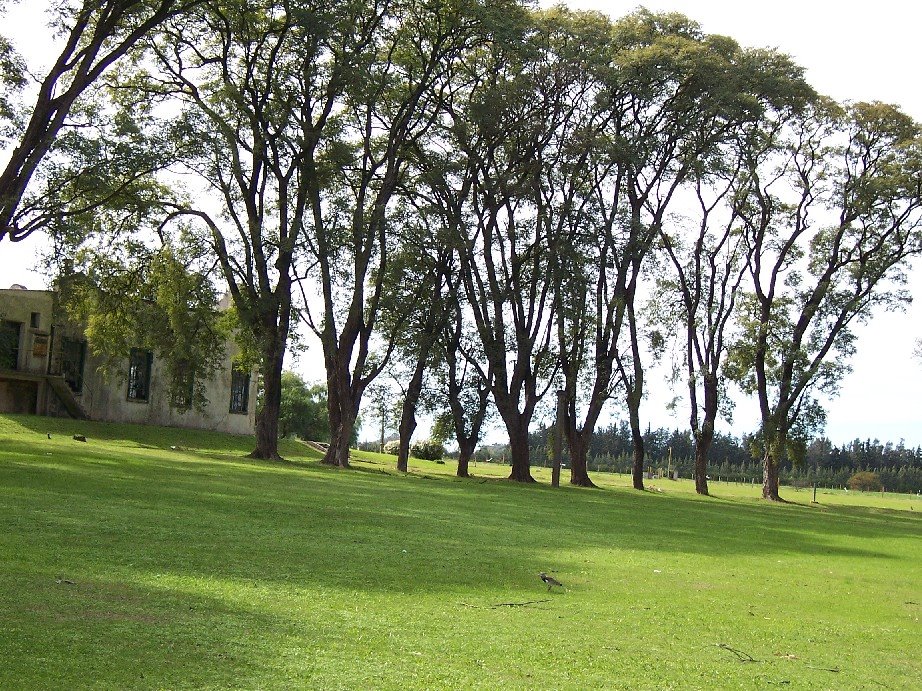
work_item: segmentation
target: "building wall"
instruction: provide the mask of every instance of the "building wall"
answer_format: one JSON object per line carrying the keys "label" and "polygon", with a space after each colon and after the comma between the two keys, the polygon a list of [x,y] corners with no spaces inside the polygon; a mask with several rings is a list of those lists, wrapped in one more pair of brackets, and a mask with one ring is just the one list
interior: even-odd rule
{"label": "building wall", "polygon": [[[100,369],[103,363],[101,359],[92,355],[88,357],[84,373],[83,393],[75,396],[92,419],[217,430],[239,434],[253,434],[255,429],[256,377],[251,372],[250,381],[249,404],[246,414],[230,413],[231,379],[230,362],[235,350],[232,343],[228,349],[227,368],[218,371],[206,384],[206,396],[208,403],[204,411],[190,410],[183,413],[169,406],[169,385],[165,362],[154,353],[151,371],[150,389],[147,401],[136,401],[128,399],[128,383],[124,374],[114,374],[104,375]],[[122,366],[127,368],[127,356]]]}
{"label": "building wall", "polygon": [[[48,354],[50,349],[50,335],[54,302],[54,294],[50,291],[33,291],[14,289],[0,290],[0,320],[21,323],[17,371],[39,374],[47,373]],[[31,326],[32,313],[38,314],[38,327]]]}
{"label": "building wall", "polygon": [[[154,353],[147,401],[128,400],[128,384],[124,374],[102,374],[102,359],[87,352],[83,369],[83,387],[74,396],[91,419],[97,420],[207,429],[239,434],[254,434],[257,381],[256,372],[250,373],[248,409],[246,413],[230,413],[231,383],[231,363],[239,350],[231,341],[227,346],[226,365],[205,383],[207,403],[204,411],[190,410],[183,413],[169,406],[169,383],[164,361]],[[56,397],[40,378],[46,374],[61,374],[61,341],[65,337],[83,340],[82,329],[54,315],[55,301],[53,291],[0,290],[0,320],[22,323],[16,372],[0,372],[0,412],[62,414],[62,408],[56,404]],[[128,354],[117,369],[127,372]],[[38,313],[38,327],[31,327],[33,313]],[[20,378],[34,375],[29,381]]]}

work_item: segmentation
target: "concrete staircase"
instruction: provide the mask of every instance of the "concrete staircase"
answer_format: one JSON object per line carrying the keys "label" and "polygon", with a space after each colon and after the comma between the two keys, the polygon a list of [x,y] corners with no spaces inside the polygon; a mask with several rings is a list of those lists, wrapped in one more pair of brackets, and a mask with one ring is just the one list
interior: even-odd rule
{"label": "concrete staircase", "polygon": [[75,397],[62,376],[46,375],[44,378],[59,400],[63,405],[72,418],[88,421],[89,417]]}

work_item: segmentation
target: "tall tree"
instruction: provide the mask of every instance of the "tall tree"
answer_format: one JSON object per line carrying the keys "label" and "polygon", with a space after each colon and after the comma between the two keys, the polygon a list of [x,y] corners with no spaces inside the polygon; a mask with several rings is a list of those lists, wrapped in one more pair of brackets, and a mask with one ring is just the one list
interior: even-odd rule
{"label": "tall tree", "polygon": [[[389,207],[424,134],[431,129],[443,114],[444,93],[453,78],[456,64],[466,52],[490,39],[495,20],[518,7],[514,0],[444,2],[432,3],[421,0],[357,2],[345,4],[345,25],[353,31],[348,42],[332,43],[319,69],[342,80],[342,95],[334,119],[338,134],[334,146],[306,154],[309,169],[314,173],[308,192],[312,214],[303,234],[316,266],[323,307],[306,311],[309,326],[321,340],[327,372],[332,440],[324,462],[341,466],[348,466],[348,444],[364,390],[386,363],[393,343],[385,343],[379,364],[368,366],[369,346],[376,327],[386,287],[384,280],[396,239],[390,231]],[[321,154],[335,162],[319,175]]]}
{"label": "tall tree", "polygon": [[737,189],[741,178],[739,167],[731,157],[724,166],[713,165],[710,171],[696,170],[693,176],[694,194],[697,202],[696,213],[687,217],[698,221],[697,234],[683,225],[661,229],[661,243],[672,269],[672,276],[658,281],[658,291],[665,301],[675,301],[677,309],[666,308],[661,316],[670,321],[677,315],[683,332],[684,374],[688,386],[689,422],[695,445],[694,479],[697,494],[708,495],[707,475],[708,455],[713,440],[718,413],[727,407],[721,382],[722,366],[727,350],[737,297],[748,267],[749,253],[732,202],[733,195],[745,193]]}
{"label": "tall tree", "polygon": [[[561,350],[568,389],[567,427],[574,466],[585,468],[585,455],[601,410],[621,379],[634,437],[633,485],[641,490],[644,452],[639,410],[644,391],[641,334],[636,320],[643,269],[677,193],[695,166],[731,137],[742,124],[758,118],[768,105],[806,90],[800,70],[785,57],[769,51],[745,50],[728,38],[704,34],[694,22],[679,14],[653,14],[643,9],[616,22],[611,33],[611,66],[599,73],[604,82],[601,99],[609,110],[605,130],[593,143],[595,162],[589,188],[596,211],[588,216],[594,232],[585,234],[581,252],[598,271],[586,275],[584,308],[567,310]],[[577,423],[576,382],[591,378],[581,425]],[[622,334],[627,319],[630,333]]]}
{"label": "tall tree", "polygon": [[444,321],[441,337],[437,342],[438,357],[437,361],[441,366],[436,375],[443,386],[453,436],[459,447],[457,473],[458,477],[469,477],[469,466],[489,413],[492,370],[489,363],[478,346],[479,340],[469,324],[460,281],[454,280],[448,284],[449,289],[446,307],[448,318]]}
{"label": "tall tree", "polygon": [[444,215],[446,225],[455,235],[466,305],[478,335],[486,365],[480,369],[480,381],[489,382],[493,401],[510,437],[512,480],[531,482],[527,430],[539,402],[552,383],[557,364],[553,341],[555,302],[552,291],[555,275],[555,248],[566,246],[560,235],[573,231],[573,217],[555,212],[559,200],[552,171],[565,160],[569,134],[574,133],[584,101],[571,101],[568,86],[578,71],[573,64],[558,61],[560,36],[567,36],[567,12],[559,10],[531,15],[530,24],[507,22],[507,43],[476,55],[467,66],[467,79],[453,97],[450,121],[439,134],[450,154],[441,157],[430,155],[426,178],[433,197]]}
{"label": "tall tree", "polygon": [[763,498],[779,501],[778,470],[783,459],[800,457],[811,434],[825,419],[816,394],[834,395],[854,348],[853,325],[867,320],[875,308],[898,309],[909,299],[904,288],[908,261],[922,251],[922,139],[919,125],[892,105],[859,103],[842,109],[831,103],[822,103],[788,127],[775,131],[757,130],[746,170],[752,178],[751,193],[738,206],[753,257],[750,270],[754,290],[744,314],[745,338],[733,349],[733,375],[745,388],[758,396],[761,414],[760,442],[763,461]]}
{"label": "tall tree", "polygon": [[[128,86],[158,94],[183,108],[174,126],[177,166],[214,198],[202,193],[168,205],[172,210],[165,223],[178,218],[191,219],[203,226],[243,327],[257,351],[263,390],[257,416],[255,458],[279,458],[277,447],[282,368],[291,325],[293,269],[302,227],[307,223],[309,175],[305,174],[305,152],[317,139],[306,136],[303,125],[314,104],[305,94],[307,77],[323,59],[334,23],[320,9],[280,0],[238,1],[204,5],[198,12],[166,23],[150,46],[158,61],[150,74],[135,75]],[[332,96],[326,103],[327,115],[334,105]]]}
{"label": "tall tree", "polygon": [[388,287],[382,305],[381,324],[393,323],[384,330],[393,333],[394,348],[391,365],[392,373],[402,391],[397,462],[397,470],[407,472],[412,436],[417,426],[417,410],[424,392],[426,377],[437,351],[437,344],[449,314],[446,300],[449,282],[454,269],[451,246],[438,242],[439,234],[425,223],[405,223],[419,232],[407,235],[405,244],[389,263],[389,275],[385,280]]}
{"label": "tall tree", "polygon": [[[6,237],[13,241],[23,240],[39,226],[19,213],[20,202],[40,164],[67,121],[77,100],[105,71],[131,51],[166,20],[187,13],[204,0],[66,0],[50,4],[50,30],[60,36],[60,51],[45,75],[37,85],[34,101],[24,114],[5,95],[0,103],[0,117],[12,122],[14,132],[12,150],[0,176],[0,240]],[[7,40],[0,36],[3,82],[17,90],[28,85],[27,71]]]}

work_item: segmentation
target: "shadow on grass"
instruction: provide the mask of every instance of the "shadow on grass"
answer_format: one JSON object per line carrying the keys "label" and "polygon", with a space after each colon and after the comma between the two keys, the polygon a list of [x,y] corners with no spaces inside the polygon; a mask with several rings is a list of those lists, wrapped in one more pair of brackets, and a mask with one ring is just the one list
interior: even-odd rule
{"label": "shadow on grass", "polygon": [[[597,557],[617,564],[604,572],[623,580],[605,586],[630,598],[661,585],[633,580],[670,560],[687,570],[703,564],[708,587],[743,570],[746,578],[783,558],[817,557],[816,563],[857,559],[897,568],[905,557],[891,540],[918,539],[922,517],[848,507],[823,508],[634,491],[521,485],[488,474],[465,480],[424,470],[400,475],[383,461],[357,463],[351,471],[325,466],[304,447],[286,463],[246,459],[250,438],[122,425],[57,420],[48,441],[44,418],[0,417],[0,631],[18,647],[0,677],[0,688],[28,678],[35,687],[61,687],[60,679],[89,679],[109,688],[262,687],[281,663],[279,652],[295,638],[305,655],[327,648],[332,637],[372,636],[381,647],[390,646],[389,627],[416,598],[436,601],[448,622],[463,605],[539,599],[546,595],[537,572],[563,573],[568,586]],[[70,433],[87,433],[89,443],[71,441]],[[351,620],[352,613],[367,605],[371,611]]]}
{"label": "shadow on grass", "polygon": [[283,463],[238,459],[228,462],[193,454],[151,459],[135,447],[96,448],[82,444],[65,458],[36,456],[29,443],[6,440],[2,448],[8,461],[0,466],[5,515],[34,521],[35,531],[18,536],[17,546],[33,553],[33,567],[40,567],[49,550],[66,555],[77,572],[103,573],[126,563],[206,577],[217,573],[230,578],[277,582],[306,582],[340,588],[408,591],[469,589],[485,582],[514,585],[549,567],[545,555],[551,550],[588,548],[641,553],[682,553],[727,557],[754,554],[795,554],[890,559],[888,551],[872,548],[880,538],[919,535],[919,521],[889,521],[851,509],[820,514],[807,507],[709,501],[620,490],[584,491],[519,485],[501,480],[456,482],[448,478],[401,476],[369,469],[343,470],[312,463]]}

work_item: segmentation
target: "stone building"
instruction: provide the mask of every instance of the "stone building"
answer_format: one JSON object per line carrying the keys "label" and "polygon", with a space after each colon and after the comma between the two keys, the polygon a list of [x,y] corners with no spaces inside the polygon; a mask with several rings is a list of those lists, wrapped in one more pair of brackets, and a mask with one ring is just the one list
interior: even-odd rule
{"label": "stone building", "polygon": [[57,313],[54,291],[28,290],[18,284],[0,291],[0,413],[21,413],[71,417],[97,420],[207,429],[240,434],[254,434],[257,379],[254,372],[242,372],[232,366],[236,345],[228,342],[226,364],[205,384],[207,403],[204,411],[192,410],[182,411],[171,405],[165,365],[154,352],[137,349],[125,354],[124,376],[104,376],[101,370],[102,361],[89,351],[82,329],[69,323]]}

